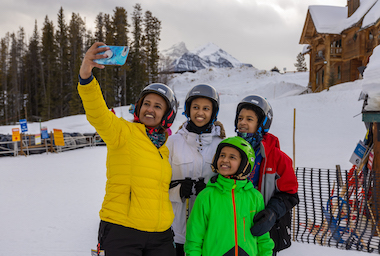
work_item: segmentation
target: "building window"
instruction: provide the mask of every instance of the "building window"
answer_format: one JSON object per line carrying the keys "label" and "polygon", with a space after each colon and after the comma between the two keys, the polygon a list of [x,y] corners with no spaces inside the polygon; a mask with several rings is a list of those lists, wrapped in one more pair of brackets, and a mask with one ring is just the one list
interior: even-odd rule
{"label": "building window", "polygon": [[342,67],[338,66],[337,71],[338,75],[337,73],[338,77],[338,80],[342,79],[341,78],[341,68]]}

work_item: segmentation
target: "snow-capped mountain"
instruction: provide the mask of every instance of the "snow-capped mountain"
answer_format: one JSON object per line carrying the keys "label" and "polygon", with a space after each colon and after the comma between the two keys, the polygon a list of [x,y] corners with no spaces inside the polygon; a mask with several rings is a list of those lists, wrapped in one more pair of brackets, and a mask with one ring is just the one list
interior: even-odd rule
{"label": "snow-capped mountain", "polygon": [[209,43],[204,46],[197,48],[191,52],[197,55],[205,60],[209,63],[211,67],[215,62],[215,66],[221,65],[221,67],[230,67],[231,64],[233,68],[234,67],[241,67],[242,63],[216,45],[212,43]]}
{"label": "snow-capped mountain", "polygon": [[208,43],[191,51],[188,51],[184,43],[182,42],[175,45],[168,49],[161,52],[162,56],[161,59],[163,70],[169,70],[178,72],[191,71],[195,71],[203,69],[210,67],[223,68],[229,67],[231,68],[236,67],[240,67],[245,65],[213,43]]}
{"label": "snow-capped mountain", "polygon": [[186,46],[184,42],[180,42],[180,43],[175,44],[171,47],[167,49],[162,51],[161,53],[163,56],[172,58],[174,60],[179,58],[184,54],[188,52],[190,52],[189,51]]}
{"label": "snow-capped mountain", "polygon": [[169,71],[174,69],[173,64],[175,60],[179,58],[184,54],[189,52],[184,42],[180,42],[180,43],[175,44],[171,47],[167,49],[160,52],[160,56],[159,69],[163,71]]}

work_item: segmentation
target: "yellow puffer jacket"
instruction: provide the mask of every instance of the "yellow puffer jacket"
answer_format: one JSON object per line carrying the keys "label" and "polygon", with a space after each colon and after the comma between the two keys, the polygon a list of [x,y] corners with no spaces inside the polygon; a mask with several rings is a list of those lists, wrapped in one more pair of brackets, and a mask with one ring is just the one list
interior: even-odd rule
{"label": "yellow puffer jacket", "polygon": [[168,192],[171,179],[171,167],[168,160],[169,152],[165,144],[158,149],[146,134],[145,125],[138,123],[132,123],[118,117],[109,111],[103,98],[98,82],[94,78],[88,85],[78,85],[78,91],[82,99],[88,121],[92,124],[107,145],[107,176],[106,193],[100,213],[100,218],[105,221],[147,232],[160,232],[170,229],[174,216]]}

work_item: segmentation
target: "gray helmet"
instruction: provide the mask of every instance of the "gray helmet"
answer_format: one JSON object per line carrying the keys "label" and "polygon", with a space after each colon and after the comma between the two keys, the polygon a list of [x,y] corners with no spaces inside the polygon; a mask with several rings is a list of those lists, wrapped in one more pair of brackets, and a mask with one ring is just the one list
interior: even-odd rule
{"label": "gray helmet", "polygon": [[161,122],[161,126],[164,128],[169,128],[172,124],[175,118],[177,111],[178,106],[176,97],[174,93],[167,85],[160,83],[154,83],[145,87],[141,92],[135,108],[134,115],[135,120],[138,120],[140,108],[141,108],[141,102],[142,100],[147,94],[152,93],[158,94],[160,96],[164,98],[167,103],[168,107],[168,109],[163,117]]}
{"label": "gray helmet", "polygon": [[235,132],[237,129],[238,117],[240,112],[243,107],[246,107],[255,111],[259,118],[258,131],[258,132],[262,132],[264,133],[268,132],[272,122],[273,116],[273,111],[271,106],[267,100],[263,97],[259,95],[250,95],[248,96],[247,96],[241,100],[237,107],[235,119]]}
{"label": "gray helmet", "polygon": [[213,110],[211,118],[211,123],[213,123],[216,121],[219,110],[220,102],[219,95],[215,88],[213,86],[206,84],[201,84],[194,86],[187,94],[185,99],[184,112],[183,114],[188,118],[190,118],[190,108],[192,100],[199,97],[203,97],[211,100],[211,101],[213,105]]}

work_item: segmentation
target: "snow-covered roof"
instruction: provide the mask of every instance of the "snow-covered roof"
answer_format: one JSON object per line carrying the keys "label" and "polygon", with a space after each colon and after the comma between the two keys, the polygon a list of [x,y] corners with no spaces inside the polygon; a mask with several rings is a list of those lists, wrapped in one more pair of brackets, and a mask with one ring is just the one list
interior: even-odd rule
{"label": "snow-covered roof", "polygon": [[347,18],[347,7],[326,6],[318,5],[313,5],[309,7],[309,11],[314,24],[317,31],[319,33],[340,34],[339,28],[336,27],[340,24]]}
{"label": "snow-covered roof", "polygon": [[309,52],[310,52],[311,48],[310,50],[310,46],[311,45],[308,44],[304,45],[302,50],[301,53],[301,54],[305,54]]}
{"label": "snow-covered roof", "polygon": [[374,25],[380,18],[380,1],[377,1],[375,4],[365,16],[363,20],[362,27],[363,28],[365,28]]}
{"label": "snow-covered roof", "polygon": [[[380,19],[380,7],[376,7],[377,9],[372,12],[371,8],[375,5],[373,4],[380,5],[378,0],[361,0],[360,5],[356,11],[348,18],[348,12],[347,7],[328,6],[318,5],[313,5],[309,6],[309,11],[314,24],[318,33],[339,34],[358,23],[364,16],[365,19],[367,15],[370,14],[366,22],[367,25],[371,22],[375,23],[379,17]],[[363,26],[364,28],[364,21]]]}

